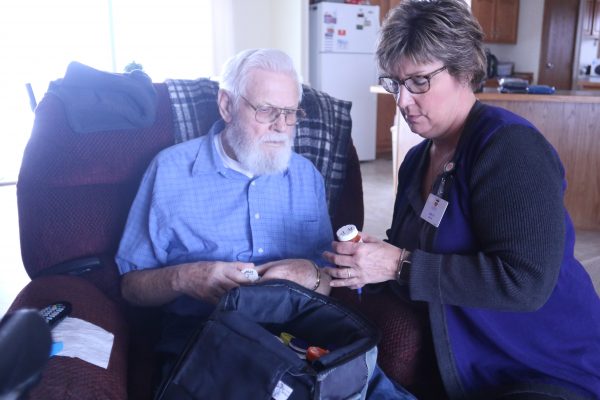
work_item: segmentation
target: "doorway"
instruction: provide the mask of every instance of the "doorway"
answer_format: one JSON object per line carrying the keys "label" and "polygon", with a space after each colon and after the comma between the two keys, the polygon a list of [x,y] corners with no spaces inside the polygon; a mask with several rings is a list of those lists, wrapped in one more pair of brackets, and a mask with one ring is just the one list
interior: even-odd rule
{"label": "doorway", "polygon": [[[386,94],[377,94],[377,114],[376,137],[376,158],[391,159],[393,152],[393,143],[390,128],[394,124],[394,120],[396,113],[396,103],[393,96]],[[371,5],[380,5],[380,24],[382,23],[389,10],[400,4],[401,0],[371,0]]]}
{"label": "doorway", "polygon": [[577,33],[579,9],[579,0],[545,0],[542,33],[542,38],[538,78],[538,83],[555,87],[557,89],[568,90],[572,89],[572,79],[575,60],[575,46],[577,39]]}

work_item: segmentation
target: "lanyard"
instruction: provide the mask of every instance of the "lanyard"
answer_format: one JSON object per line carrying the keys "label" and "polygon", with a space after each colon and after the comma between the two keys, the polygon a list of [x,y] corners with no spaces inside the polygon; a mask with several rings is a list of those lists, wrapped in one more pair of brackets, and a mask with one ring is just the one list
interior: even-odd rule
{"label": "lanyard", "polygon": [[452,160],[445,164],[444,168],[444,172],[442,174],[441,179],[436,192],[436,195],[441,198],[444,198],[448,193],[456,171],[456,163]]}

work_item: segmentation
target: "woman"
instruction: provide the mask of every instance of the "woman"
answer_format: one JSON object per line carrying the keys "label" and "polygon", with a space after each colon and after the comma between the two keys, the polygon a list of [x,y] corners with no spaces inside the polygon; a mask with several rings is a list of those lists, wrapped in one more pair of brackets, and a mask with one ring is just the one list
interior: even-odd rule
{"label": "woman", "polygon": [[452,399],[472,398],[497,399],[585,399],[600,398],[600,301],[586,272],[573,256],[574,230],[563,204],[564,171],[556,152],[531,123],[506,110],[485,105],[476,100],[474,91],[485,76],[486,63],[481,29],[463,0],[405,0],[389,13],[382,27],[377,53],[383,87],[395,95],[396,102],[412,131],[426,139],[408,152],[399,170],[398,187],[392,224],[385,242],[363,233],[363,243],[333,243],[334,253],[324,253],[327,259],[341,268],[326,269],[333,279],[330,286],[358,288],[368,284],[385,282],[414,303],[425,302],[437,363],[447,396]]}

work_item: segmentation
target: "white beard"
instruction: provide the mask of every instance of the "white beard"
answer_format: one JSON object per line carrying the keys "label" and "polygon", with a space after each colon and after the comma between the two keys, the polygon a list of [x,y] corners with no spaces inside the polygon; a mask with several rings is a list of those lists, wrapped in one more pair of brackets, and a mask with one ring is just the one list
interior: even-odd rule
{"label": "white beard", "polygon": [[[224,138],[234,153],[235,157],[242,167],[255,175],[266,175],[279,173],[285,171],[288,167],[292,151],[294,131],[290,134],[276,133],[270,133],[256,139],[246,132],[237,119],[234,119],[228,127]],[[285,146],[275,149],[264,149],[262,145],[265,142],[283,142]]]}

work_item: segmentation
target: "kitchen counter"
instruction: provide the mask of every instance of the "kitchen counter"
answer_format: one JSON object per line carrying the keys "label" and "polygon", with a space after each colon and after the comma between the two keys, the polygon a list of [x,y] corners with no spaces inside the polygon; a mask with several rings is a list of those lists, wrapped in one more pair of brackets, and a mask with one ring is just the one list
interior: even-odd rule
{"label": "kitchen counter", "polygon": [[553,94],[529,94],[501,93],[496,90],[498,89],[484,88],[483,92],[476,93],[476,96],[482,101],[505,101],[528,102],[546,102],[593,103],[600,103],[600,80],[598,83],[598,90],[558,90]]}
{"label": "kitchen counter", "polygon": [[579,77],[577,82],[578,86],[582,89],[585,89],[600,90],[600,76],[594,76],[584,75],[586,76],[581,76]]}
{"label": "kitchen counter", "polygon": [[551,95],[503,94],[491,89],[475,95],[484,103],[501,107],[512,111],[532,122],[556,149],[564,166],[567,180],[567,189],[565,195],[565,204],[576,227],[581,229],[600,230],[600,91],[559,91]]}

